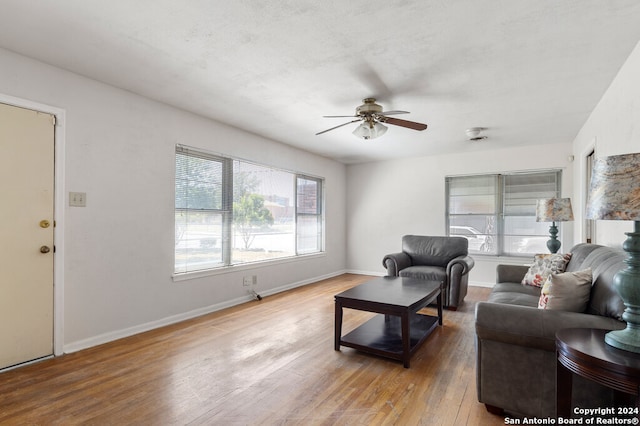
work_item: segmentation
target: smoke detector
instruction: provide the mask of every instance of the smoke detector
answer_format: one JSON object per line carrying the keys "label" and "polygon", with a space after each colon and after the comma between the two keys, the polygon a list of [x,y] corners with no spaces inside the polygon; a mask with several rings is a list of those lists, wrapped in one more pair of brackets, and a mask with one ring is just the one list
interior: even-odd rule
{"label": "smoke detector", "polygon": [[470,141],[476,141],[484,139],[488,138],[486,137],[488,136],[483,136],[481,135],[482,131],[486,130],[486,128],[482,127],[471,127],[473,128],[468,128],[466,131],[466,135],[467,135]]}

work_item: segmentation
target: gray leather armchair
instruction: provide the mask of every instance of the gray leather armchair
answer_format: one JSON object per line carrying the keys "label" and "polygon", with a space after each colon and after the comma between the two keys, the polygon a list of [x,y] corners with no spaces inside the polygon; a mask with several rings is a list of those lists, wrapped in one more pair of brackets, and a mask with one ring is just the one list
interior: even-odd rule
{"label": "gray leather armchair", "polygon": [[444,281],[443,298],[444,306],[455,311],[462,303],[467,293],[468,281],[468,274],[475,264],[474,259],[468,255],[468,239],[461,237],[426,236],[407,235],[402,237],[402,252],[386,255],[383,259],[383,265],[387,270],[387,276],[401,276],[432,280],[436,279]]}

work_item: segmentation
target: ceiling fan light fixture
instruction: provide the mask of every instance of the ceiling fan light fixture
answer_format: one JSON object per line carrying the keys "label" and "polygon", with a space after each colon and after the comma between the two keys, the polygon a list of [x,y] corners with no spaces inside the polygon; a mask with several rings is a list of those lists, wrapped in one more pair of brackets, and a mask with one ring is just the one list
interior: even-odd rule
{"label": "ceiling fan light fixture", "polygon": [[387,127],[382,124],[378,122],[370,122],[364,121],[352,132],[356,137],[361,138],[367,140],[374,139],[383,135],[387,131]]}

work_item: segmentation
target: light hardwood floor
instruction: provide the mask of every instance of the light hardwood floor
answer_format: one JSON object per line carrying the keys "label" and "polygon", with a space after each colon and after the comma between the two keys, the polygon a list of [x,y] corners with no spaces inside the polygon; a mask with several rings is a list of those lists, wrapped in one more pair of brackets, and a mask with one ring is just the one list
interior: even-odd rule
{"label": "light hardwood floor", "polygon": [[[136,424],[160,425],[171,424],[207,425],[419,425],[504,425],[504,418],[490,414],[476,399],[473,316],[475,303],[488,297],[488,288],[470,287],[465,303],[458,311],[444,311],[444,327],[437,328],[411,360],[411,369],[403,368],[402,363],[343,348],[338,352],[333,349],[334,304],[333,295],[367,280],[367,276],[347,274],[157,330],[17,369],[0,373],[0,424],[66,425],[71,424],[119,425]],[[345,308],[343,333],[353,329],[372,314]]]}

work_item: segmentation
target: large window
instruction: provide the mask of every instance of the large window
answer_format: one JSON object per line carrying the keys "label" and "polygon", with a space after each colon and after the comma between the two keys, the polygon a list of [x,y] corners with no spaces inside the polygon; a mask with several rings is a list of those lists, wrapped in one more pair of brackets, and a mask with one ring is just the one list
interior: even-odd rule
{"label": "large window", "polygon": [[446,177],[447,207],[447,223],[449,236],[463,236],[469,240],[469,249],[471,253],[480,254],[521,256],[547,252],[546,243],[548,236],[549,223],[536,222],[535,216],[536,199],[558,197],[560,193],[560,170],[484,175]]}
{"label": "large window", "polygon": [[323,211],[322,194],[323,180],[266,166],[205,153],[183,146],[177,146],[176,152],[175,209],[175,273],[182,273],[319,252],[323,251]]}

